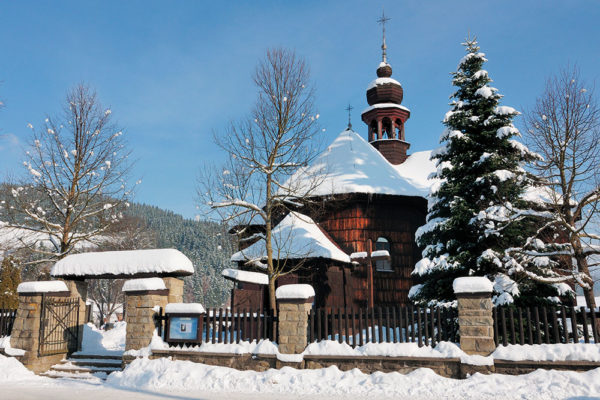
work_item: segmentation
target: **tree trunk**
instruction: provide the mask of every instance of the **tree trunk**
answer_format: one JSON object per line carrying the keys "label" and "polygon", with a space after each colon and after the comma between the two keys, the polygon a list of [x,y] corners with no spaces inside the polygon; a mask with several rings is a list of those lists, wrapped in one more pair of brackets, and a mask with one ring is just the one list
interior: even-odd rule
{"label": "tree trunk", "polygon": [[589,287],[590,288],[583,288],[584,295],[586,302],[587,307],[591,310],[595,310],[596,305],[593,288],[594,283],[591,277],[586,257],[583,253],[582,245],[579,237],[575,236],[572,241],[574,251],[574,255],[577,263],[577,267],[579,272],[585,274],[585,280]]}
{"label": "tree trunk", "polygon": [[276,316],[277,312],[276,302],[275,291],[275,284],[276,278],[277,277],[273,276],[269,278],[269,305],[271,309],[275,314]]}

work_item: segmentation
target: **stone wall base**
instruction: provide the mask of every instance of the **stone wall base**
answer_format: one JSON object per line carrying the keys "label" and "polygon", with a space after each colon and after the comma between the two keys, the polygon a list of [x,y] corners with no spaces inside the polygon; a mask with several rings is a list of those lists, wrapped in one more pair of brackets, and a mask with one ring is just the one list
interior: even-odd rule
{"label": "stone wall base", "polygon": [[[600,362],[565,361],[559,362],[514,361],[496,360],[494,365],[476,365],[464,364],[457,358],[396,357],[367,356],[363,357],[347,356],[305,356],[303,361],[295,363],[284,362],[277,360],[276,355],[206,353],[190,351],[172,350],[155,350],[149,358],[154,359],[170,357],[174,360],[184,360],[216,366],[221,366],[233,368],[240,370],[251,370],[261,372],[273,368],[292,367],[298,369],[317,369],[335,366],[341,370],[346,371],[356,368],[367,374],[378,372],[396,372],[407,374],[419,368],[430,368],[440,376],[457,379],[463,379],[475,373],[489,374],[498,373],[516,375],[529,373],[536,369],[547,369],[568,370],[582,372],[600,367]],[[124,367],[136,358],[132,356],[123,356]]]}
{"label": "stone wall base", "polygon": [[59,363],[65,358],[66,354],[62,354],[43,356],[37,356],[37,354],[30,355],[30,352],[25,352],[27,353],[23,356],[18,357],[19,361],[27,368],[37,374],[39,374],[47,371],[54,365]]}

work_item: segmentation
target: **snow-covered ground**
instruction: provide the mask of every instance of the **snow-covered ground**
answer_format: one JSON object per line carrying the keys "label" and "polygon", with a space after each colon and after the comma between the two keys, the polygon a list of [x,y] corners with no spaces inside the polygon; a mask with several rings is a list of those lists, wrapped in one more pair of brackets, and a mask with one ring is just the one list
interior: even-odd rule
{"label": "snow-covered ground", "polygon": [[114,324],[114,328],[107,331],[97,329],[93,324],[89,323],[84,326],[84,332],[82,342],[82,347],[81,354],[112,355],[120,355],[125,351],[126,328],[126,322],[118,322]]}
{"label": "snow-covered ground", "polygon": [[[140,358],[132,362],[124,371],[111,374],[105,383],[99,380],[81,381],[66,379],[52,379],[34,375],[15,359],[0,356],[0,399],[41,399],[50,400],[76,397],[92,400],[121,399],[228,399],[281,399],[285,394],[286,400],[303,399],[382,399],[390,398],[433,399],[585,399],[600,398],[600,368],[582,373],[539,370],[526,375],[517,376],[476,374],[464,380],[444,378],[427,369],[419,369],[407,375],[396,373],[381,373],[365,374],[356,369],[344,372],[335,367],[313,370],[298,370],[288,367],[278,370],[272,369],[264,372],[244,371],[164,358],[154,360]],[[362,355],[403,355],[464,358],[464,362],[484,364],[492,358],[542,360],[600,360],[600,344],[517,346],[500,347],[491,357],[466,356],[455,344],[443,342],[434,348],[426,347],[420,348],[414,343],[380,344],[369,344],[354,349],[347,345],[330,340],[309,345],[305,354]],[[85,328],[82,353],[118,354],[124,350],[126,323],[118,323],[113,330],[101,331],[89,323]],[[234,344],[205,344],[193,350],[198,351],[277,354],[276,346],[268,341]],[[157,339],[155,345],[166,345]]]}
{"label": "snow-covered ground", "polygon": [[344,372],[334,367],[316,370],[298,370],[287,368],[263,372],[239,371],[227,368],[166,359],[151,360],[144,358],[135,361],[124,371],[111,374],[105,383],[98,381],[82,382],[66,379],[53,379],[35,376],[14,359],[0,356],[0,391],[2,399],[13,400],[43,399],[50,400],[76,397],[88,400],[105,400],[113,397],[121,400],[138,399],[263,399],[267,400],[285,398],[289,400],[298,399],[365,399],[408,398],[412,400],[427,399],[553,399],[594,398],[600,396],[600,369],[582,373],[539,370],[526,375],[516,376],[475,374],[467,379],[459,380],[440,377],[428,369],[420,369],[406,375],[398,373],[376,373],[368,375],[356,370]]}

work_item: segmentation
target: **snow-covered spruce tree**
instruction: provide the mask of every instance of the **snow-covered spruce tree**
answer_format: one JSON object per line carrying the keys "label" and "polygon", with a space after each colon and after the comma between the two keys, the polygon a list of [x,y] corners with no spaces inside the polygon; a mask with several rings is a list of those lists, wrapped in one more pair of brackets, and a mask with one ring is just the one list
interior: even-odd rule
{"label": "snow-covered spruce tree", "polygon": [[502,96],[488,83],[493,82],[482,67],[487,60],[475,41],[468,39],[465,44],[467,54],[459,63],[457,71],[453,73],[453,85],[458,88],[452,96],[451,109],[444,118],[446,129],[440,139],[442,146],[431,154],[437,162],[437,171],[432,178],[439,181],[430,194],[426,224],[417,230],[417,243],[424,248],[423,257],[412,272],[420,283],[412,288],[409,296],[413,301],[423,304],[443,304],[455,300],[452,285],[454,279],[463,276],[485,276],[494,282],[494,303],[499,304],[519,303],[524,304],[538,302],[563,294],[567,287],[552,269],[556,262],[547,257],[541,261],[542,252],[537,252],[535,257],[528,257],[520,252],[517,257],[506,250],[514,248],[522,248],[527,245],[546,248],[546,244],[539,240],[528,240],[539,230],[549,230],[543,225],[549,216],[538,203],[537,207],[525,200],[525,191],[535,183],[522,167],[537,156],[513,138],[520,134],[511,121],[518,113],[514,108],[498,105]]}

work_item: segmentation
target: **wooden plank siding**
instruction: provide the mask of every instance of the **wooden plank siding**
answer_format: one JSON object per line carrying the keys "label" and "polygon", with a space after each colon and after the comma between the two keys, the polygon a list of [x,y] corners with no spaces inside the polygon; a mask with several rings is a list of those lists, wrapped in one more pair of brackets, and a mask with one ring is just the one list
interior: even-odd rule
{"label": "wooden plank siding", "polygon": [[[395,305],[408,303],[408,291],[411,285],[411,273],[415,264],[420,258],[420,250],[416,245],[414,238],[417,228],[425,223],[426,207],[426,199],[390,196],[355,194],[333,204],[317,219],[320,225],[346,253],[366,251],[367,240],[371,239],[374,244],[378,237],[386,237],[391,244],[392,272],[374,270],[374,292],[376,305]],[[350,267],[346,277],[346,292],[348,307],[356,307],[367,306],[367,271],[365,267]],[[338,301],[326,301],[326,306],[341,306]]]}
{"label": "wooden plank siding", "polygon": [[[414,240],[416,229],[425,223],[426,207],[426,199],[417,197],[353,194],[326,200],[324,209],[311,216],[334,242],[346,253],[366,251],[368,238],[375,244],[378,237],[384,237],[389,240],[392,271],[377,271],[374,264],[374,302],[377,307],[408,305],[408,292],[412,283],[411,274],[415,264],[421,257],[421,252]],[[301,269],[281,277],[277,280],[277,286],[293,283],[309,283],[315,288],[315,307],[351,308],[366,307],[368,299],[367,267],[352,265],[324,259],[313,259],[307,261]],[[258,307],[268,303],[267,288],[263,287],[263,300],[261,304],[248,304],[246,296],[244,306],[249,307]],[[251,285],[239,283],[237,287],[250,289]],[[235,291],[235,297],[242,299],[240,291]],[[240,269],[248,269],[239,263]]]}

